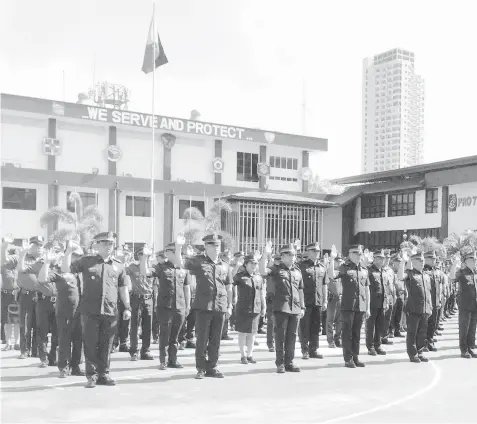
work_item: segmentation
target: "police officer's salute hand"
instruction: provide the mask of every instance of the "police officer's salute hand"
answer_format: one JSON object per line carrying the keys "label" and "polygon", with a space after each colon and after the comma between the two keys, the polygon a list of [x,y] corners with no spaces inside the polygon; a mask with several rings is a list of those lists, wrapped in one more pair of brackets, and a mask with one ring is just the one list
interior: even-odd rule
{"label": "police officer's salute hand", "polygon": [[270,255],[272,254],[273,248],[272,250],[273,244],[272,246],[272,241],[269,241],[265,246],[264,250],[265,254]]}
{"label": "police officer's salute hand", "polygon": [[143,255],[146,256],[151,256],[153,251],[152,250],[152,249],[146,246],[143,249]]}
{"label": "police officer's salute hand", "polygon": [[333,244],[331,248],[331,250],[330,255],[332,259],[335,259],[337,257],[338,253],[335,245]]}
{"label": "police officer's salute hand", "polygon": [[76,241],[74,240],[68,240],[67,243],[66,254],[70,254],[72,253],[79,247]]}
{"label": "police officer's salute hand", "polygon": [[50,264],[52,262],[56,259],[57,255],[54,251],[50,250],[47,250],[45,254],[45,259],[44,257],[45,262]]}
{"label": "police officer's salute hand", "polygon": [[8,234],[3,238],[2,243],[2,244],[6,245],[11,244],[13,243],[14,239],[12,235],[13,234]]}
{"label": "police officer's salute hand", "polygon": [[402,252],[402,259],[406,264],[410,259],[409,252],[407,250],[403,249]]}
{"label": "police officer's salute hand", "polygon": [[184,245],[186,240],[185,241],[185,237],[181,234],[179,234],[176,239],[176,245],[181,246],[183,246]]}
{"label": "police officer's salute hand", "polygon": [[31,247],[31,245],[27,239],[23,239],[25,240],[22,240],[22,251],[28,251]]}

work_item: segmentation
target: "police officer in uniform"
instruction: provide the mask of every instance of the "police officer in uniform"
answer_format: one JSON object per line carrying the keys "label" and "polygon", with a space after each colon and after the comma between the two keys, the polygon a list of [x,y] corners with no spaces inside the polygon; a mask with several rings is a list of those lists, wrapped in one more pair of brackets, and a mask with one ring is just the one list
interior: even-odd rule
{"label": "police officer in uniform", "polygon": [[424,271],[428,274],[431,284],[432,309],[432,313],[429,318],[427,330],[427,339],[428,343],[427,348],[430,351],[438,351],[434,344],[434,338],[438,323],[437,319],[440,302],[442,282],[442,274],[436,267],[436,255],[434,251],[424,253],[425,264]]}
{"label": "police officer in uniform", "polygon": [[395,338],[390,328],[391,326],[391,322],[395,305],[396,299],[395,287],[394,286],[395,275],[394,271],[390,265],[391,255],[391,251],[388,249],[384,249],[384,253],[383,272],[384,279],[383,281],[384,285],[387,308],[384,312],[384,320],[382,334],[382,343],[390,345],[393,344],[392,338]]}
{"label": "police officer in uniform", "polygon": [[206,377],[223,378],[224,376],[217,368],[222,331],[226,316],[230,318],[232,311],[232,274],[229,265],[220,259],[219,255],[222,242],[222,236],[215,233],[206,236],[202,239],[205,246],[205,254],[188,259],[184,265],[196,279],[196,298],[193,306],[196,310],[196,355],[197,380]]}
{"label": "police officer in uniform", "polygon": [[[345,264],[341,265],[338,274],[338,278],[340,278],[342,283],[341,319],[342,323],[342,335],[343,355],[346,367],[350,368],[363,367],[366,365],[359,360],[359,352],[360,336],[363,320],[369,318],[370,314],[370,296],[368,275],[368,271],[361,263],[363,252],[362,245],[352,245],[349,250],[349,257]],[[330,274],[334,273],[334,256],[336,253],[332,250],[331,255],[333,260],[330,263]]]}
{"label": "police officer in uniform", "polygon": [[395,301],[391,323],[391,330],[394,337],[404,337],[401,332],[401,323],[404,305],[406,298],[406,292],[403,280],[398,280],[397,273],[400,261],[399,254],[394,254],[391,259],[392,266],[394,273],[394,283]]}
{"label": "police officer in uniform", "polygon": [[304,317],[305,309],[305,305],[302,274],[295,264],[296,256],[296,251],[293,245],[283,247],[280,249],[281,261],[277,267],[270,268],[266,268],[267,260],[268,256],[272,253],[272,246],[268,242],[260,262],[260,271],[262,275],[267,275],[272,282],[273,297],[272,304],[275,320],[275,336],[277,373],[294,372],[300,372],[300,368],[293,363],[295,350],[296,336],[300,318]]}
{"label": "police officer in uniform", "polygon": [[[398,273],[398,279],[403,280],[408,294],[405,309],[407,316],[407,333],[406,338],[407,352],[411,362],[417,363],[430,361],[422,353],[426,345],[426,340],[428,320],[432,313],[431,283],[430,278],[428,273],[424,271],[424,257],[422,252],[414,253],[409,260],[408,252],[402,251],[402,261],[399,266]],[[407,269],[405,269],[407,263]]]}
{"label": "police officer in uniform", "polygon": [[1,276],[2,280],[1,287],[1,338],[2,344],[6,342],[6,339],[4,330],[8,320],[8,306],[15,303],[15,293],[17,290],[17,273],[18,257],[15,253],[15,249],[11,245],[13,242],[13,237],[8,236],[3,239],[1,249]]}
{"label": "police officer in uniform", "polygon": [[[275,352],[274,333],[275,335],[275,321],[273,309],[273,293],[274,291],[272,278],[265,276],[266,290],[266,304],[267,326],[267,346],[270,352]],[[281,256],[277,254],[273,256],[273,260],[268,264],[268,268],[273,269],[273,267],[278,267],[281,261]]]}
{"label": "police officer in uniform", "polygon": [[477,256],[475,250],[462,255],[463,265],[456,273],[455,269],[456,265],[454,263],[451,269],[451,278],[455,279],[458,285],[457,289],[460,295],[459,314],[459,345],[462,358],[477,358],[477,352],[474,351],[475,347],[475,342],[477,322],[477,273],[476,264]]}
{"label": "police officer in uniform", "polygon": [[385,284],[386,272],[383,266],[385,256],[384,251],[376,251],[373,256],[373,262],[368,268],[370,303],[370,315],[366,322],[366,345],[368,350],[368,354],[372,356],[381,355],[386,355],[386,353],[381,347],[381,339],[385,330],[385,320],[384,315],[388,308],[385,290]]}
{"label": "police officer in uniform", "polygon": [[111,350],[118,323],[118,297],[120,296],[125,308],[123,319],[130,319],[131,313],[129,294],[125,281],[126,275],[123,264],[112,256],[116,234],[111,232],[103,232],[94,237],[97,249],[97,255],[84,257],[71,264],[71,255],[76,246],[70,241],[67,248],[62,266],[62,271],[82,275],[83,286],[80,306],[83,328],[84,349],[86,365],[87,388],[93,388],[97,385],[115,386],[115,382],[109,375],[109,371]]}
{"label": "police officer in uniform", "polygon": [[[152,331],[153,305],[153,277],[148,277],[145,275],[141,275],[141,263],[144,262],[143,267],[146,267],[149,259],[149,255],[144,255],[144,249],[140,248],[135,253],[135,258],[137,262],[132,263],[126,267],[126,273],[129,277],[131,282],[131,287],[130,300],[131,304],[130,343],[130,355],[132,361],[138,361],[138,332],[139,324],[141,324],[141,336],[142,342],[140,356],[140,360],[153,360],[154,358],[150,352],[151,337]],[[153,252],[146,251],[150,254]]]}
{"label": "police officer in uniform", "polygon": [[301,272],[303,280],[303,290],[306,310],[303,317],[300,321],[300,336],[302,355],[302,359],[316,358],[323,359],[323,355],[319,351],[319,340],[322,310],[325,311],[327,307],[328,278],[327,271],[327,267],[324,263],[319,261],[319,257],[321,249],[318,243],[310,243],[305,248],[308,257],[301,261],[298,266]]}
{"label": "police officer in uniform", "polygon": [[[157,278],[153,278],[153,311],[152,332],[153,344],[158,344],[159,332],[159,323],[157,315],[157,304],[158,286],[158,282]],[[156,265],[160,264],[165,262],[165,256],[163,250],[156,252],[155,256],[156,258]]]}
{"label": "police officer in uniform", "polygon": [[341,280],[337,278],[340,266],[343,262],[341,254],[337,254],[337,256],[334,260],[334,268],[335,270],[333,275],[328,274],[329,278],[328,287],[328,298],[326,327],[326,334],[329,348],[341,347],[341,343],[342,325],[340,315],[342,292],[342,287]]}
{"label": "police officer in uniform", "polygon": [[[163,249],[167,260],[163,264],[157,265],[153,275],[158,278],[159,287],[158,290],[158,304],[157,309],[159,324],[159,342],[160,362],[159,369],[162,370],[169,368],[182,368],[182,365],[177,361],[178,339],[180,331],[190,310],[190,288],[188,278],[188,272],[182,267],[181,248],[183,246],[175,243],[170,243]],[[167,351],[168,361],[166,366],[166,347]]]}
{"label": "police officer in uniform", "polygon": [[20,290],[19,295],[20,317],[20,359],[24,359],[28,356],[37,356],[37,344],[36,340],[32,341],[32,329],[33,331],[33,339],[35,339],[36,332],[36,321],[35,314],[37,297],[36,292],[38,285],[37,276],[42,266],[43,262],[42,256],[44,251],[43,247],[44,241],[42,236],[35,236],[30,239],[30,247],[21,251],[18,261],[18,279],[17,283]]}

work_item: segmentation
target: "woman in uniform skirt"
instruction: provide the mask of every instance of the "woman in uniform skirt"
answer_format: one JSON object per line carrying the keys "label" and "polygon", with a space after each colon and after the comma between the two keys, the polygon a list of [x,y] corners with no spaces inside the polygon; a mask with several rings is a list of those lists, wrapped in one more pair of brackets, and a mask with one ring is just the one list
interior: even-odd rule
{"label": "woman in uniform skirt", "polygon": [[253,352],[255,337],[258,331],[258,327],[260,316],[264,317],[266,310],[266,304],[264,283],[262,278],[258,271],[258,258],[253,255],[247,255],[244,259],[244,270],[236,274],[234,278],[234,284],[237,288],[236,292],[236,315],[235,328],[238,333],[238,342],[241,354],[241,364],[256,363],[253,357]]}

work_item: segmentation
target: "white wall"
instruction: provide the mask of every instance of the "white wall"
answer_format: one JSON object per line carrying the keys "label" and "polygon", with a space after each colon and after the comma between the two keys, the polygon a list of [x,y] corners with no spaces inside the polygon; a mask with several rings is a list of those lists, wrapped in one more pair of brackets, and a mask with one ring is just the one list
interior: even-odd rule
{"label": "white wall", "polygon": [[402,230],[428,228],[441,228],[441,211],[442,191],[439,187],[438,196],[438,213],[428,214],[425,213],[425,190],[416,191],[415,203],[415,215],[408,216],[392,217],[387,217],[388,207],[388,195],[386,195],[386,217],[380,218],[361,219],[361,198],[358,199],[355,214],[355,234],[362,232],[381,231]]}
{"label": "white wall", "polygon": [[47,156],[43,154],[43,140],[48,134],[48,119],[44,117],[40,118],[36,117],[28,117],[24,116],[8,115],[2,111],[2,119],[0,136],[1,142],[1,162],[8,162],[17,163],[24,168],[47,169]]}
{"label": "white wall", "polygon": [[455,212],[448,211],[448,228],[449,234],[454,233],[458,234],[468,229],[477,230],[477,182],[473,182],[469,183],[449,186],[449,195],[453,194],[457,195],[457,208]]}
{"label": "white wall", "polygon": [[93,168],[99,168],[99,174],[108,174],[108,168],[107,152],[108,144],[108,129],[106,125],[87,122],[81,124],[58,120],[57,123],[57,138],[62,142],[62,151],[60,155],[56,157],[56,170],[66,172],[91,173]]}
{"label": "white wall", "polygon": [[2,217],[1,221],[2,227],[0,230],[2,238],[6,234],[12,234],[14,238],[29,238],[35,235],[47,236],[47,229],[40,226],[40,217],[48,208],[48,186],[45,184],[39,184],[10,182],[2,181],[2,187],[10,187],[32,189],[36,189],[36,210],[32,211],[18,210],[2,209],[1,213]]}
{"label": "white wall", "polygon": [[[215,141],[211,139],[205,139],[177,137],[175,145],[172,149],[171,168],[172,180],[182,179],[188,181],[195,181],[209,184],[213,184],[215,180],[212,163],[215,152]],[[231,167],[231,163],[226,163],[225,167]]]}
{"label": "white wall", "polygon": [[338,252],[341,252],[342,246],[342,211],[341,207],[331,207],[323,209],[323,242],[322,249],[330,249],[333,244],[335,245]]}

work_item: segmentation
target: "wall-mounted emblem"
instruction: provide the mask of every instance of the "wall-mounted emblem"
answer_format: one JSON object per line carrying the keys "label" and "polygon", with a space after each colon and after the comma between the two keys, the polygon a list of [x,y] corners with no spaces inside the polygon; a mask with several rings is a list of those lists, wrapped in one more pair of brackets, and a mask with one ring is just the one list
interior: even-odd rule
{"label": "wall-mounted emblem", "polygon": [[107,150],[108,160],[112,162],[116,162],[120,160],[122,156],[122,151],[115,145],[110,145]]}
{"label": "wall-mounted emblem", "polygon": [[270,144],[274,142],[275,138],[275,134],[271,132],[265,132],[264,134],[266,142]]}
{"label": "wall-mounted emblem", "polygon": [[270,175],[270,167],[268,164],[264,163],[258,163],[257,166],[257,171],[258,175],[262,177],[266,177]]}
{"label": "wall-mounted emblem", "polygon": [[170,150],[174,147],[176,139],[176,136],[172,135],[174,134],[167,133],[165,133],[161,135],[161,139],[165,148],[169,150]]}
{"label": "wall-mounted emblem", "polygon": [[448,198],[448,208],[450,212],[455,212],[457,208],[457,195],[455,194],[450,194]]}
{"label": "wall-mounted emblem", "polygon": [[301,179],[304,181],[309,181],[312,177],[313,174],[311,169],[307,167],[303,168],[302,167],[301,174]]}
{"label": "wall-mounted emblem", "polygon": [[60,140],[52,138],[44,138],[43,141],[43,153],[46,155],[55,156],[59,156],[61,153],[61,144]]}
{"label": "wall-mounted emblem", "polygon": [[223,173],[224,169],[224,161],[220,158],[216,158],[218,157],[214,158],[212,162],[213,168],[214,173]]}

